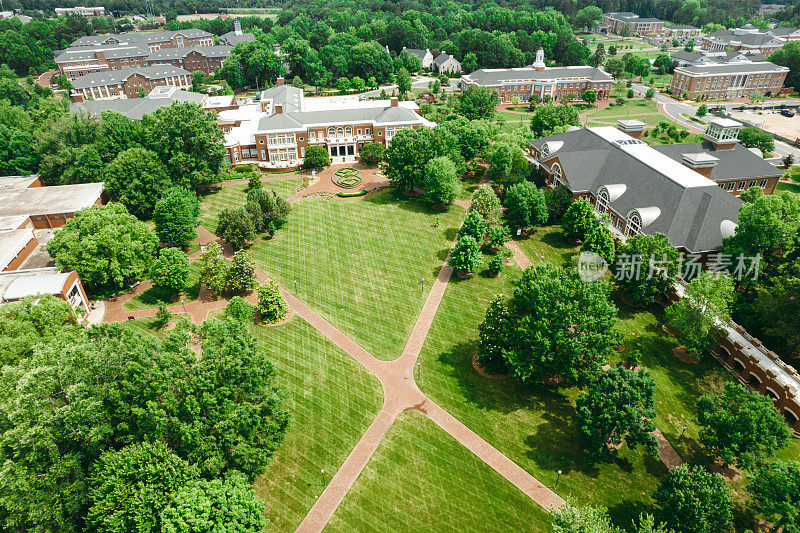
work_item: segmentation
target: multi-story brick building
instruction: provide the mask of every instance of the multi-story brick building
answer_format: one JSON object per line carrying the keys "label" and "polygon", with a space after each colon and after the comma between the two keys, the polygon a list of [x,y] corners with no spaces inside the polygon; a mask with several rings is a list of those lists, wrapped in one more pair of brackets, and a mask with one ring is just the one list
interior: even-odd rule
{"label": "multi-story brick building", "polygon": [[77,40],[67,49],[56,54],[55,61],[60,73],[73,80],[90,73],[117,70],[128,67],[140,67],[169,64],[183,68],[191,72],[199,70],[209,75],[219,68],[232,50],[231,45],[214,46],[214,36],[201,30],[192,29],[173,32],[143,33],[83,37]]}
{"label": "multi-story brick building", "polygon": [[784,82],[789,69],[770,62],[738,62],[723,64],[689,65],[675,68],[673,74],[669,91],[673,94],[684,95],[692,100],[698,97],[711,99],[718,98],[749,97],[760,95],[769,96],[790,93],[792,88],[784,88]]}
{"label": "multi-story brick building", "polygon": [[630,35],[647,36],[658,36],[664,34],[664,22],[656,18],[641,18],[636,13],[630,12],[613,12],[604,14],[602,24],[608,27],[609,33],[622,34],[627,26]]}
{"label": "multi-story brick building", "polygon": [[700,41],[700,48],[707,51],[720,51],[724,50],[735,51],[740,51],[744,53],[759,53],[766,56],[783,47],[786,42],[800,40],[800,30],[786,27],[759,29],[749,24],[740,28],[720,30],[704,37]]}
{"label": "multi-story brick building", "polygon": [[537,53],[536,61],[530,67],[506,69],[481,69],[461,77],[460,86],[463,91],[472,86],[485,86],[498,93],[500,103],[510,103],[515,96],[526,102],[536,95],[541,99],[548,97],[557,100],[568,93],[579,98],[584,91],[593,90],[597,93],[598,99],[607,99],[610,95],[614,79],[600,69],[587,66],[545,67],[543,52],[541,48]]}
{"label": "multi-story brick building", "polygon": [[386,101],[363,101],[342,103],[336,100],[316,99],[311,102],[304,101],[302,90],[284,84],[280,77],[276,86],[262,92],[259,102],[220,112],[218,122],[225,135],[226,158],[234,164],[256,163],[263,168],[288,168],[301,166],[308,146],[319,146],[326,149],[334,162],[355,161],[364,145],[375,141],[387,145],[398,131],[434,125],[418,114],[418,108],[414,102],[399,102],[397,98]]}
{"label": "multi-story brick building", "polygon": [[698,38],[701,32],[699,28],[689,25],[670,25],[668,26],[664,26],[663,31],[663,36],[669,39],[677,39],[681,41]]}
{"label": "multi-story brick building", "polygon": [[61,17],[65,17],[71,15],[78,15],[86,17],[105,16],[105,8],[101,6],[96,7],[92,7],[76,6],[78,7],[58,8],[54,9],[56,16]]}
{"label": "multi-story brick building", "polygon": [[119,70],[93,73],[77,78],[72,82],[73,88],[71,95],[73,103],[91,99],[138,98],[148,94],[157,86],[167,86],[181,88],[191,88],[191,73],[183,68],[167,65],[134,68],[125,67]]}

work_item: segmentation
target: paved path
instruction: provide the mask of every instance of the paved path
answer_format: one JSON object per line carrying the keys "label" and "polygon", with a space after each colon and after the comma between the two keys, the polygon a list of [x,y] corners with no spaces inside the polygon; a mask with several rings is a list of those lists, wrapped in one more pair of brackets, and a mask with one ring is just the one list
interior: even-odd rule
{"label": "paved path", "polygon": [[384,393],[384,404],[378,415],[339,469],[298,528],[298,532],[319,532],[323,530],[378,447],[396,418],[405,411],[416,410],[424,414],[509,481],[546,509],[563,506],[564,500],[422,393],[417,386],[414,374],[417,360],[453,271],[447,264],[449,253],[436,278],[401,356],[393,361],[378,360],[315,312],[286,291],[282,291],[290,307],[326,337],[349,354],[380,380]]}
{"label": "paved path", "polygon": [[519,267],[523,269],[528,268],[532,264],[530,260],[522,250],[519,246],[517,242],[512,239],[506,242],[506,247],[513,253],[513,257]]}
{"label": "paved path", "polygon": [[658,444],[658,454],[659,458],[662,462],[669,470],[673,470],[678,467],[683,465],[684,461],[662,433],[657,429],[651,433],[656,437]]}

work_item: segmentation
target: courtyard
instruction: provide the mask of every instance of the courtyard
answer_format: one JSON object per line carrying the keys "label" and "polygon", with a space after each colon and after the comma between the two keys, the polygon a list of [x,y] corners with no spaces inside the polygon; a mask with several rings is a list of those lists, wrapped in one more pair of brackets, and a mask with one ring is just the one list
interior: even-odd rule
{"label": "courtyard", "polygon": [[[278,326],[252,326],[259,343],[274,364],[280,380],[289,393],[288,405],[294,419],[283,446],[254,487],[267,504],[270,531],[293,531],[299,526],[340,531],[368,528],[380,531],[417,530],[436,524],[453,531],[504,530],[549,531],[547,504],[565,500],[607,506],[614,520],[624,524],[653,508],[651,496],[668,469],[657,457],[625,448],[613,459],[597,461],[585,454],[572,420],[578,388],[522,385],[511,378],[483,377],[473,366],[478,327],[493,296],[510,293],[523,269],[515,262],[494,279],[481,270],[472,279],[460,280],[444,262],[465,212],[463,199],[444,212],[435,212],[418,200],[381,187],[360,198],[338,198],[334,193],[336,168],[326,169],[317,182],[304,175],[268,176],[263,186],[293,200],[289,222],[270,241],[259,238],[247,249],[260,271],[280,284],[294,315]],[[657,384],[657,426],[685,461],[708,462],[698,439],[696,400],[702,394],[719,390],[732,377],[712,359],[693,364],[678,361],[671,353],[678,340],[661,330],[660,310],[632,309],[618,301],[618,327],[626,347],[611,364],[621,361],[629,350],[638,349]],[[529,261],[569,266],[578,250],[565,239],[559,226],[545,226],[514,242]],[[230,182],[209,190],[203,198],[201,224],[212,232],[220,209],[243,202],[245,184]],[[800,458],[800,446],[794,441],[782,457]],[[148,331],[149,317],[124,323]],[[145,311],[154,300],[138,297],[135,308]],[[732,474],[728,481],[734,491],[744,480]]]}

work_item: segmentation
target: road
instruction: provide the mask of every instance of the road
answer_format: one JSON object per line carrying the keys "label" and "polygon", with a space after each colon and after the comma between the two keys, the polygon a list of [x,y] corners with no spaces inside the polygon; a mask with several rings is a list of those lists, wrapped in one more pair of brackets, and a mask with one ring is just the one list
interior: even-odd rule
{"label": "road", "polygon": [[[691,129],[697,130],[702,129],[702,126],[681,116],[681,114],[685,114],[695,116],[696,108],[692,105],[680,102],[664,94],[658,93],[654,96],[654,101],[663,105],[664,113],[670,118],[681,125]],[[774,152],[782,158],[790,154],[794,156],[797,162],[800,162],[800,149],[789,145],[776,139]],[[642,94],[646,93],[648,87],[638,84],[633,84],[632,87],[636,92]],[[791,101],[786,105],[794,105]],[[705,117],[702,118],[698,117],[705,122]],[[774,105],[780,105],[779,102]]]}

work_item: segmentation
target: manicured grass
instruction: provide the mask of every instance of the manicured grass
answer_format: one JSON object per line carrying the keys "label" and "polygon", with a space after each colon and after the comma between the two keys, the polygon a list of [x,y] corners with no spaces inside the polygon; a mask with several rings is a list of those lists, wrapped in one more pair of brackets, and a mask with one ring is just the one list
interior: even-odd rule
{"label": "manicured grass", "polygon": [[[390,360],[400,355],[463,216],[465,210],[454,205],[444,212],[435,212],[416,200],[400,198],[391,190],[361,200],[345,201],[323,197],[306,198],[295,203],[287,224],[269,242],[258,238],[249,251],[258,266],[378,358]],[[434,227],[438,219],[441,227]]]}
{"label": "manicured grass", "polygon": [[259,346],[264,349],[275,367],[277,383],[287,391],[286,405],[293,416],[284,442],[265,473],[254,481],[254,487],[259,497],[265,500],[269,522],[266,531],[294,531],[323,490],[320,469],[332,474],[336,472],[379,411],[382,401],[381,387],[378,380],[345,353],[326,339],[301,318],[295,316],[285,325],[274,327],[253,326]]}
{"label": "manicured grass", "polygon": [[[154,318],[147,318],[143,319],[129,320],[118,323],[124,328],[139,333],[143,333],[151,335],[161,339],[166,338],[169,332],[167,329],[155,329],[153,326]],[[191,319],[190,315],[183,313],[174,313],[171,321],[174,322],[181,318]]]}
{"label": "manicured grass", "polygon": [[540,262],[545,261],[561,266],[572,266],[572,256],[579,252],[580,247],[567,243],[560,226],[546,226],[544,227],[533,227],[530,236],[515,238],[515,240],[527,257],[531,260],[534,265]]}
{"label": "manicured grass", "polygon": [[508,266],[498,278],[474,277],[468,280],[452,278],[421,354],[421,370],[418,382],[423,391],[462,422],[550,488],[554,487],[558,470],[562,470],[557,492],[578,502],[610,506],[612,516],[622,524],[651,509],[651,495],[666,469],[659,460],[640,451],[621,450],[617,458],[595,462],[582,448],[573,420],[574,401],[579,389],[524,385],[512,379],[493,380],[482,377],[472,368],[472,358],[476,349],[477,329],[492,298],[498,294],[510,295],[512,288],[510,281],[519,277],[520,269]]}
{"label": "manicured grass", "polygon": [[[596,461],[585,453],[573,421],[574,402],[579,390],[575,387],[526,386],[511,379],[491,380],[479,376],[472,367],[471,361],[476,349],[477,329],[493,296],[511,293],[511,281],[519,276],[519,269],[509,266],[497,280],[480,276],[464,281],[452,278],[421,354],[421,389],[460,420],[548,486],[553,487],[557,470],[563,470],[557,493],[580,502],[607,506],[616,523],[626,525],[641,512],[651,512],[651,496],[666,470],[660,461],[641,450],[622,448],[616,458]],[[656,314],[647,310],[632,310],[617,302],[620,309],[617,326],[627,351],[610,359],[616,365],[630,350],[640,349],[644,365],[652,374],[657,384],[656,400],[657,412],[656,424],[686,459],[704,462],[707,458],[697,442],[696,401],[699,396],[719,389],[732,377],[711,358],[694,365],[682,363],[671,354],[678,341],[662,331]],[[517,241],[535,264],[542,259],[558,264],[568,264],[575,249],[565,242],[558,227],[538,228],[530,237]],[[688,428],[679,439],[684,424]]]}
{"label": "manicured grass", "polygon": [[528,132],[530,131],[529,120],[523,120],[525,121],[513,122],[505,122],[497,124],[500,130],[506,132],[516,132],[514,131]]}
{"label": "manicured grass", "polygon": [[[200,224],[213,233],[216,231],[219,214],[225,207],[243,207],[246,201],[246,184],[234,184],[221,187],[211,187],[202,194],[201,205]],[[302,178],[288,178],[284,180],[265,182],[262,185],[265,190],[273,190],[280,196],[287,199],[295,193],[302,182]]]}
{"label": "manicured grass", "polygon": [[597,110],[588,116],[593,119],[605,117],[631,115],[632,117],[647,113],[658,113],[657,105],[654,101],[645,99],[631,99],[621,106],[614,103],[603,109]]}
{"label": "manicured grass", "polygon": [[[162,303],[168,305],[181,305],[180,301],[172,301],[172,293],[167,290],[154,287],[150,288],[124,303],[124,308],[130,310],[136,310],[155,307]],[[185,293],[185,302],[196,300],[200,287],[200,264],[197,260],[189,264],[189,276],[183,292]]]}
{"label": "manicured grass", "polygon": [[392,533],[399,531],[452,531],[457,532],[516,531],[542,532],[551,530],[551,520],[548,513],[421,413],[411,411],[399,417],[329,522],[326,531],[367,531]]}
{"label": "manicured grass", "polygon": [[502,118],[508,121],[515,121],[530,120],[534,113],[524,112],[518,112],[500,111],[495,114],[496,118]]}
{"label": "manicured grass", "polygon": [[783,182],[778,182],[776,187],[775,192],[781,192],[786,191],[791,192],[795,194],[800,195],[800,184]]}

